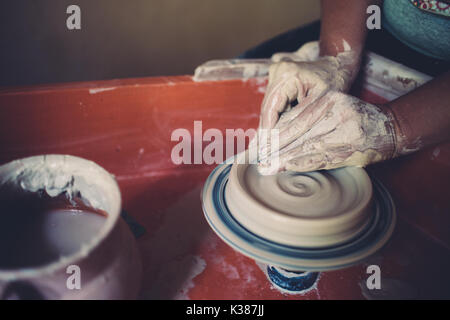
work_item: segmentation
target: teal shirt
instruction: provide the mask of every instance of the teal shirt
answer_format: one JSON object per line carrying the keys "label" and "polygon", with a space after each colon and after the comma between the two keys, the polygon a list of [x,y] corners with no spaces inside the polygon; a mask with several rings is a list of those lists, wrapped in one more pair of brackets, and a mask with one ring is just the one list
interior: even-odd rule
{"label": "teal shirt", "polygon": [[414,6],[410,0],[384,0],[382,12],[382,27],[386,29],[398,39],[413,49],[428,56],[443,60],[450,61],[450,18],[445,16],[424,11]]}

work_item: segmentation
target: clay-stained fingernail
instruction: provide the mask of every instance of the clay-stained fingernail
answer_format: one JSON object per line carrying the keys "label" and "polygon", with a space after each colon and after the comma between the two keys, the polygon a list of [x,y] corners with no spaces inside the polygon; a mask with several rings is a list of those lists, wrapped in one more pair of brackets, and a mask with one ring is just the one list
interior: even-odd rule
{"label": "clay-stained fingernail", "polygon": [[277,173],[283,170],[283,168],[282,167],[278,165],[274,165],[267,163],[259,163],[257,167],[257,170],[259,174],[264,175],[272,175]]}
{"label": "clay-stained fingernail", "polygon": [[305,172],[314,171],[319,169],[324,166],[325,162],[325,158],[324,154],[316,153],[317,154],[313,154],[299,157],[291,160],[286,163],[286,169],[288,170],[301,172]]}

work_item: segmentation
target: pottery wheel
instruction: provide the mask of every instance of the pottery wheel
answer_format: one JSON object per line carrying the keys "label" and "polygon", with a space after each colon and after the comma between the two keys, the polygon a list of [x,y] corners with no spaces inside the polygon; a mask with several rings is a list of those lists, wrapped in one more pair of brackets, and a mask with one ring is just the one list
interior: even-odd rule
{"label": "pottery wheel", "polygon": [[384,245],[392,233],[395,223],[395,212],[392,200],[385,188],[375,179],[371,180],[364,169],[353,167],[307,173],[285,172],[270,176],[260,176],[254,165],[242,164],[222,164],[211,173],[205,184],[202,195],[203,209],[207,220],[214,231],[227,243],[238,251],[258,261],[279,266],[291,270],[310,270],[319,271],[345,267],[359,262],[373,253]]}

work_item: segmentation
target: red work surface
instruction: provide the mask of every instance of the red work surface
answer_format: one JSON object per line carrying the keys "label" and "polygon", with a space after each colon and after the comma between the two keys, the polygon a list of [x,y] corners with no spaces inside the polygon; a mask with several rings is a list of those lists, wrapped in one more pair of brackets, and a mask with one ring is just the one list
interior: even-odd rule
{"label": "red work surface", "polygon": [[[124,209],[147,229],[147,233],[138,240],[144,263],[144,276],[142,286],[142,298],[245,299],[335,299],[390,298],[450,298],[450,144],[433,147],[410,156],[373,166],[369,168],[386,186],[394,198],[399,218],[393,237],[381,251],[362,264],[346,269],[322,273],[316,288],[302,295],[284,295],[271,285],[255,262],[236,252],[220,240],[210,229],[203,216],[200,200],[201,186],[215,165],[195,164],[174,165],[171,160],[171,150],[179,142],[171,140],[171,133],[178,128],[186,128],[193,134],[194,120],[201,120],[204,133],[209,127],[221,130],[256,127],[265,84],[253,79],[246,81],[238,80],[196,83],[188,76],[180,76],[52,85],[23,88],[6,88],[0,90],[0,163],[27,156],[41,154],[70,154],[93,160],[115,175],[122,191]],[[372,263],[381,267],[382,289],[369,291],[366,286],[366,267]],[[366,100],[377,103],[384,100],[364,90],[358,94]]]}

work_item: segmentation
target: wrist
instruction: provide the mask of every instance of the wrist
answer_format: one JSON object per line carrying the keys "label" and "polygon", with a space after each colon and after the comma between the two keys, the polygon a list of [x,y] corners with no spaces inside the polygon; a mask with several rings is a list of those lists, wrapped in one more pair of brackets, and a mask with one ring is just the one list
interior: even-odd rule
{"label": "wrist", "polygon": [[336,59],[339,66],[340,73],[346,78],[346,87],[344,91],[349,90],[359,71],[361,63],[362,57],[363,48],[360,46],[355,47],[351,47],[344,39],[341,44],[331,43],[330,45],[329,41],[320,41],[319,57],[330,57]]}
{"label": "wrist", "polygon": [[409,154],[415,152],[421,148],[421,141],[419,137],[415,138],[412,134],[414,131],[403,118],[391,105],[390,103],[383,105],[383,107],[390,115],[393,128],[393,132],[395,140],[395,148],[393,158],[400,156]]}
{"label": "wrist", "polygon": [[406,148],[407,143],[406,142],[406,136],[395,113],[389,104],[383,104],[381,106],[386,114],[387,114],[390,120],[391,133],[393,138],[393,146],[394,144],[393,152],[391,158],[395,158],[404,154],[403,152]]}
{"label": "wrist", "polygon": [[338,89],[343,92],[347,92],[351,87],[359,72],[360,66],[360,57],[356,56],[354,52],[344,52],[335,57],[333,56],[324,56],[318,59],[327,59],[334,62],[338,76],[343,80],[342,88]]}

